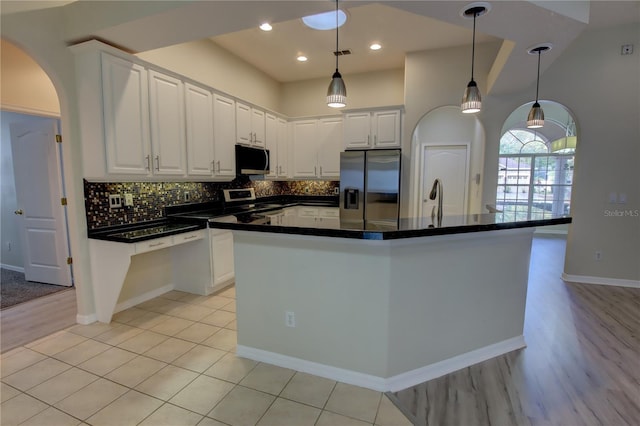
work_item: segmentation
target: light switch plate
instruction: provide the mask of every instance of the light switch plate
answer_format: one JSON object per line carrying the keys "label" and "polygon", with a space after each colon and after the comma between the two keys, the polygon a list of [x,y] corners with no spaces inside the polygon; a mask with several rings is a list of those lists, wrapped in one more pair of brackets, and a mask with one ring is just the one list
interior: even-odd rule
{"label": "light switch plate", "polygon": [[129,207],[133,206],[133,194],[129,193],[125,193],[124,196],[124,206]]}

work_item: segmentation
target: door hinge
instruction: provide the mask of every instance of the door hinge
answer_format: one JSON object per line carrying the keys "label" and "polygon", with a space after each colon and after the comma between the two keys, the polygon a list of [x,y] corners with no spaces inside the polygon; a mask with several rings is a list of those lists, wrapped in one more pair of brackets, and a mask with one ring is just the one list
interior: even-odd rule
{"label": "door hinge", "polygon": [[67,257],[67,260],[66,261],[68,265],[71,265],[73,262],[72,257]]}
{"label": "door hinge", "polygon": [[56,134],[55,137],[56,142],[58,143],[62,143],[62,136],[60,134]]}
{"label": "door hinge", "polygon": [[61,205],[66,206],[67,204],[67,199],[68,198],[64,197],[62,198],[61,199]]}

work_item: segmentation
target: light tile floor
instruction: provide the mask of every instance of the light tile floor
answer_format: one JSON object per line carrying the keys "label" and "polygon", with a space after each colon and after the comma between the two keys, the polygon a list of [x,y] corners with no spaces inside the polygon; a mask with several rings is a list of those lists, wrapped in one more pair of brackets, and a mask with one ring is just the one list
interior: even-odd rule
{"label": "light tile floor", "polygon": [[225,425],[296,426],[314,425],[321,426],[405,426],[411,424],[384,394],[284,368],[236,357],[235,289],[232,287],[208,297],[173,291],[116,314],[110,324],[77,325],[6,353],[0,357],[0,422],[1,426],[22,425],[45,426],[101,425],[110,426],[142,425],[149,426]]}

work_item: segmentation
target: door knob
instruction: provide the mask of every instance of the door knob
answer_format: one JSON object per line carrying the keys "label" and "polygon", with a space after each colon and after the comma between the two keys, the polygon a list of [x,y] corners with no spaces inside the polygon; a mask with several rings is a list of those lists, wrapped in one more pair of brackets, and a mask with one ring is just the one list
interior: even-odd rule
{"label": "door knob", "polygon": [[14,211],[14,214],[19,215],[23,215],[23,213],[24,213],[22,209],[21,209]]}

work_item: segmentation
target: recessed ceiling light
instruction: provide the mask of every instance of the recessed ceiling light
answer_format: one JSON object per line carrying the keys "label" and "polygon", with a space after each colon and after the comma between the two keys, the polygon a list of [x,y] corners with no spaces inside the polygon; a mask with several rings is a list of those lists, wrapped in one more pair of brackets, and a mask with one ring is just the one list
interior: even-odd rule
{"label": "recessed ceiling light", "polygon": [[383,47],[378,43],[374,43],[369,46],[371,50],[377,51],[375,50],[379,50]]}
{"label": "recessed ceiling light", "polygon": [[272,26],[268,23],[265,22],[260,25],[259,28],[264,31],[270,31],[272,30]]}
{"label": "recessed ceiling light", "polygon": [[296,57],[297,61],[301,62],[305,62],[309,59],[307,57],[303,55],[300,55]]}
{"label": "recessed ceiling light", "polygon": [[[320,30],[332,30],[336,28],[336,11],[331,11],[308,16],[302,17],[302,20],[305,25],[313,29]],[[337,10],[338,18],[338,27],[342,26],[346,22],[347,18],[346,14],[341,10]]]}

